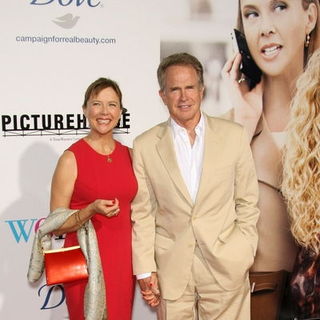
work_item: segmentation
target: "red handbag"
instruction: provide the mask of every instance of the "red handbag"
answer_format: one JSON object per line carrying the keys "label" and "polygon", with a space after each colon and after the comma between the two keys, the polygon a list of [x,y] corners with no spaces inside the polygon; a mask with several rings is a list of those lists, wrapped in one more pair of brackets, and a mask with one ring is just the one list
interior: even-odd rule
{"label": "red handbag", "polygon": [[43,251],[44,255],[45,269],[47,285],[50,285],[66,283],[78,280],[88,279],[88,273],[86,260],[79,245],[74,247],[60,248],[62,249],[47,250]]}

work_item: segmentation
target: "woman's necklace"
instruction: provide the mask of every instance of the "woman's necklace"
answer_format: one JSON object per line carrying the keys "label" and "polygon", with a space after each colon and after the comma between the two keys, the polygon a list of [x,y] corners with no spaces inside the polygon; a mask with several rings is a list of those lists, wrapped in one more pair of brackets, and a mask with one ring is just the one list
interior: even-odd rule
{"label": "woman's necklace", "polygon": [[112,163],[112,159],[110,155],[107,155],[107,161],[108,163]]}
{"label": "woman's necklace", "polygon": [[114,140],[112,143],[112,147],[109,147],[107,144],[106,147],[102,147],[101,145],[97,144],[95,144],[93,140],[89,137],[85,138],[85,139],[90,146],[97,152],[106,156],[106,159],[107,163],[112,163],[113,159],[112,158],[112,154],[114,151],[116,147],[116,144]]}
{"label": "woman's necklace", "polygon": [[106,158],[107,163],[112,163],[113,160],[111,156],[115,148],[116,144],[114,142],[114,146],[109,150],[111,151],[107,153]]}

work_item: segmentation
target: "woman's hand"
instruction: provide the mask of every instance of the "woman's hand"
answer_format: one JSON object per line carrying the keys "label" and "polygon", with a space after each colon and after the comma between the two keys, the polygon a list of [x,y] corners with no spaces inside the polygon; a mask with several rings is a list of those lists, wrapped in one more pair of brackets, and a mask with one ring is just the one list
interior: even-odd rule
{"label": "woman's hand", "polygon": [[158,285],[158,280],[156,272],[152,272],[150,277],[138,280],[139,285],[140,287],[142,296],[146,303],[152,307],[155,307],[159,305],[160,301],[160,293]]}
{"label": "woman's hand", "polygon": [[120,211],[119,204],[119,202],[117,198],[113,199],[115,200],[108,200],[98,199],[93,202],[88,206],[92,214],[97,213],[105,216],[109,218],[118,215]]}
{"label": "woman's hand", "polygon": [[228,95],[230,96],[231,102],[234,108],[234,121],[235,121],[243,125],[247,130],[250,140],[251,140],[255,132],[257,124],[261,116],[263,104],[262,98],[263,92],[263,80],[259,83],[250,91],[245,79],[240,76],[242,76],[239,70],[241,62],[241,56],[239,52],[235,56],[228,60],[222,70],[222,77],[225,83]]}

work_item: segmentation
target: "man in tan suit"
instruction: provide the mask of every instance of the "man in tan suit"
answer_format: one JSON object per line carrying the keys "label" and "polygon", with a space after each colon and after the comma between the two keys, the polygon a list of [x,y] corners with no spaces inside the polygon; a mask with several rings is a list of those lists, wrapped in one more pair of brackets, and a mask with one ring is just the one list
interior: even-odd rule
{"label": "man in tan suit", "polygon": [[134,167],[138,183],[138,192],[132,207],[133,235],[133,266],[144,298],[152,306],[158,305],[158,293],[160,288],[162,318],[168,320],[184,320],[201,318],[201,320],[250,320],[250,296],[248,270],[253,262],[257,244],[256,224],[259,213],[257,206],[258,193],[257,182],[249,144],[245,131],[241,126],[229,121],[210,117],[201,112],[200,107],[204,91],[202,64],[194,57],[185,53],[170,55],[162,61],[158,69],[159,93],[170,114],[169,120],[150,129],[134,140]]}

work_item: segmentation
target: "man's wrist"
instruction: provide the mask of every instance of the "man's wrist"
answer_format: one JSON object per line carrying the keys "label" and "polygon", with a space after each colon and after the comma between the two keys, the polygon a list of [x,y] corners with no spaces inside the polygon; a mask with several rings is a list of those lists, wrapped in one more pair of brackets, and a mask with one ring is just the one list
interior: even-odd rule
{"label": "man's wrist", "polygon": [[137,280],[145,279],[146,278],[151,277],[151,272],[147,272],[149,273],[145,273],[136,275]]}

